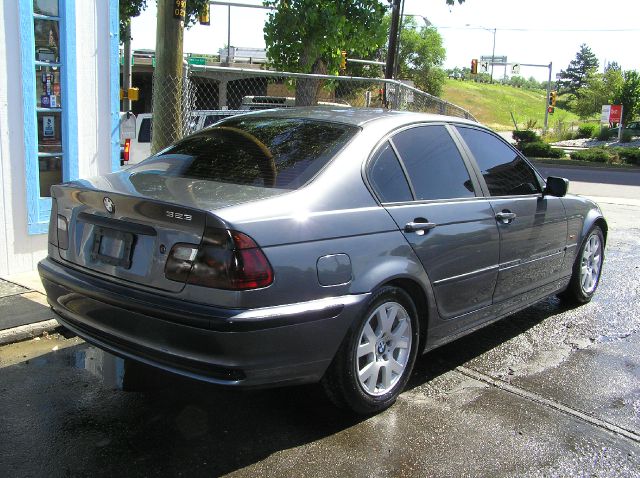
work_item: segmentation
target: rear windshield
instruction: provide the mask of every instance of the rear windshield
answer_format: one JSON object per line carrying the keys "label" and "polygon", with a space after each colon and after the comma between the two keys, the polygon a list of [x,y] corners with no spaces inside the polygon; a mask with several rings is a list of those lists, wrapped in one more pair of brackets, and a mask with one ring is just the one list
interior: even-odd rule
{"label": "rear windshield", "polygon": [[282,189],[297,189],[310,180],[344,145],[359,130],[354,126],[296,118],[232,118],[212,128],[184,139],[134,168],[131,172],[139,172],[161,169],[163,174],[176,177],[197,179],[242,185]]}

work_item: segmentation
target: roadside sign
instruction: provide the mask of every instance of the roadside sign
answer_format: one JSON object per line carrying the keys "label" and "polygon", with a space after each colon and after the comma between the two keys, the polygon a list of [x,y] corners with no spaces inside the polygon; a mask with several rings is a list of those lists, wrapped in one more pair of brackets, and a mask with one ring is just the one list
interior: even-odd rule
{"label": "roadside sign", "polygon": [[619,123],[621,122],[622,110],[622,106],[620,105],[611,105],[610,110],[609,118],[609,122],[614,123]]}
{"label": "roadside sign", "polygon": [[134,139],[136,136],[136,117],[133,113],[127,118],[127,114],[124,114],[121,119],[120,126],[120,142],[124,143],[126,139]]}
{"label": "roadside sign", "polygon": [[513,76],[514,75],[519,75],[520,73],[520,64],[518,63],[514,63],[511,68]]}
{"label": "roadside sign", "polygon": [[479,60],[484,61],[491,63],[493,60],[493,63],[506,63],[507,61],[507,56],[497,55],[489,55],[485,56],[481,56]]}
{"label": "roadside sign", "polygon": [[202,57],[189,57],[188,59],[188,63],[191,65],[205,65],[206,63],[206,58]]}
{"label": "roadside sign", "polygon": [[487,61],[481,61],[480,64],[480,69],[479,67],[480,72],[487,73],[489,69],[489,62]]}
{"label": "roadside sign", "polygon": [[603,105],[601,113],[601,123],[620,123],[622,114],[622,105]]}

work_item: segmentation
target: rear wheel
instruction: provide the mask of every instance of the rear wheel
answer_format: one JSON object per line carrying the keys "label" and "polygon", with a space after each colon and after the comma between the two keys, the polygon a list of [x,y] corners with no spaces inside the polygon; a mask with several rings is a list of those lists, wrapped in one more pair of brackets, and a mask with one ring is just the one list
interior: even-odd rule
{"label": "rear wheel", "polygon": [[589,302],[596,290],[599,283],[604,257],[604,237],[600,226],[594,226],[587,235],[581,246],[575,261],[571,279],[567,289],[559,296],[567,301],[580,304]]}
{"label": "rear wheel", "polygon": [[328,396],[336,405],[363,414],[379,412],[392,405],[408,381],[417,353],[419,337],[419,325],[415,306],[409,295],[400,288],[386,286],[374,293],[365,312],[349,331],[322,382]]}

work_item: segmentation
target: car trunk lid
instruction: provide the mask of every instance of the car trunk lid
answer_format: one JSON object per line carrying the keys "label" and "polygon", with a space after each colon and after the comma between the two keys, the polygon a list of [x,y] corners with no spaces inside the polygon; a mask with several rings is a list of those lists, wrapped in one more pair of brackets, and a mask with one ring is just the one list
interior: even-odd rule
{"label": "car trunk lid", "polygon": [[58,214],[66,219],[69,237],[67,249],[59,249],[60,257],[72,264],[87,269],[96,274],[145,286],[172,292],[180,292],[186,284],[166,279],[164,269],[167,256],[173,244],[181,242],[199,245],[205,227],[207,212],[197,209],[125,194],[68,186],[55,186],[54,191]]}

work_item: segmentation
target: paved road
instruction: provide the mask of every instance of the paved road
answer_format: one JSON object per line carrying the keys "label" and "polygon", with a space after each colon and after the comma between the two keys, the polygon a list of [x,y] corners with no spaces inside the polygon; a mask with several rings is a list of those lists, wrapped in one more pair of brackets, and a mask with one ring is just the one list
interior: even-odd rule
{"label": "paved road", "polygon": [[561,167],[554,165],[538,163],[537,168],[545,177],[551,175],[564,177],[570,180],[570,185],[569,189],[570,193],[599,197],[631,199],[636,199],[640,200],[640,169],[636,170],[621,170],[602,168],[593,168]]}
{"label": "paved road", "polygon": [[316,386],[242,393],[227,391],[126,364],[78,340],[57,335],[0,348],[0,476],[239,476],[382,477],[393,476],[640,476],[640,223],[640,206],[604,203],[603,208],[611,223],[606,262],[600,288],[592,303],[573,309],[564,307],[555,297],[420,358],[407,390],[390,410],[368,419],[356,418],[337,411],[322,398]]}

